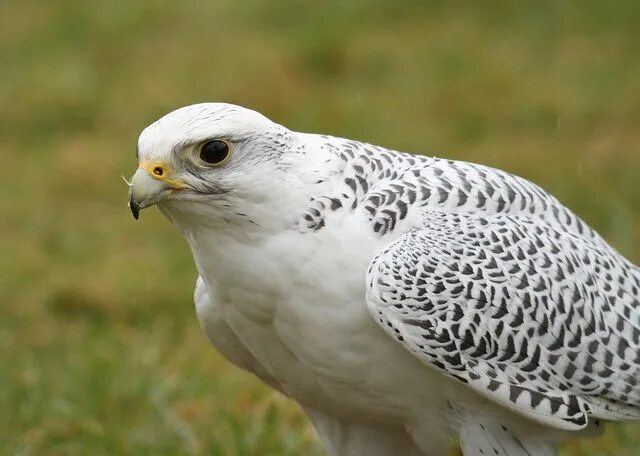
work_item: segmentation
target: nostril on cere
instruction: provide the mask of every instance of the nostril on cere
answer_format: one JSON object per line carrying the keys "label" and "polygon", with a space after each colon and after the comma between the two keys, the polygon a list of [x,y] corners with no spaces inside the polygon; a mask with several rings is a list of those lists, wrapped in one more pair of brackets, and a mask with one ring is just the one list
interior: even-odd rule
{"label": "nostril on cere", "polygon": [[163,168],[159,167],[155,167],[153,170],[153,173],[158,176],[162,176],[164,173],[164,172]]}

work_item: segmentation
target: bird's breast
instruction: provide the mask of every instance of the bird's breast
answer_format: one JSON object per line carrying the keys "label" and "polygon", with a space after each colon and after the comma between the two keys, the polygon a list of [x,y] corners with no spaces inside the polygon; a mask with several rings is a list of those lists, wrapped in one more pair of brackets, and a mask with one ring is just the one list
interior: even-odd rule
{"label": "bird's breast", "polygon": [[[284,232],[258,243],[217,242],[215,250],[194,252],[200,273],[228,325],[261,365],[280,382],[284,391],[304,404],[321,408],[329,403],[334,408],[346,407],[350,411],[359,410],[364,414],[374,411],[388,415],[400,414],[407,404],[398,398],[398,384],[409,385],[431,373],[408,353],[383,333],[368,314],[365,303],[365,278],[370,259],[390,240],[377,238],[355,222],[335,231],[330,227],[318,232]],[[399,371],[387,366],[407,364]],[[207,243],[202,241],[197,243],[201,247]]]}

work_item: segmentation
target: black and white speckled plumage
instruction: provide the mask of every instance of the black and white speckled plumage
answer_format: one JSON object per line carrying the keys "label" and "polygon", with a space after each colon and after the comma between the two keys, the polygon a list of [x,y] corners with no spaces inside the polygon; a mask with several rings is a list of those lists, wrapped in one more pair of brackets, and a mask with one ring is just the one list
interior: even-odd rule
{"label": "black and white speckled plumage", "polygon": [[[330,454],[447,455],[449,434],[459,436],[465,455],[536,456],[554,455],[553,444],[570,435],[584,435],[599,426],[599,420],[640,420],[640,271],[554,197],[527,180],[480,165],[407,154],[351,140],[293,132],[250,110],[225,104],[201,104],[174,111],[143,131],[139,141],[140,166],[161,162],[184,187],[159,201],[159,207],[189,241],[200,276],[195,297],[199,319],[211,341],[226,357],[300,403],[314,423]],[[208,166],[197,158],[200,143],[222,137],[234,152],[224,166]]]}
{"label": "black and white speckled plumage", "polygon": [[367,306],[378,323],[419,358],[500,403],[545,424],[570,429],[586,427],[589,418],[640,419],[640,270],[622,257],[578,217],[537,186],[521,178],[494,169],[468,163],[412,156],[357,142],[326,138],[325,147],[344,161],[342,190],[313,200],[315,205],[304,217],[307,229],[322,229],[331,211],[363,209],[374,231],[382,236],[393,233],[399,223],[411,216],[416,220],[399,228],[403,234],[373,259],[367,275]]}

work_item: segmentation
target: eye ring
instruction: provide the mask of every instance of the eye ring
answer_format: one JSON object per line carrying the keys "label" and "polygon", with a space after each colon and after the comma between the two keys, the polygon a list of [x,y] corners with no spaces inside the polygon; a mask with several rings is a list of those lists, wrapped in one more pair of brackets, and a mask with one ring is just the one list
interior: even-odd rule
{"label": "eye ring", "polygon": [[199,155],[200,160],[208,165],[214,165],[219,166],[227,162],[231,154],[229,143],[223,140],[217,139],[204,142],[200,148]]}

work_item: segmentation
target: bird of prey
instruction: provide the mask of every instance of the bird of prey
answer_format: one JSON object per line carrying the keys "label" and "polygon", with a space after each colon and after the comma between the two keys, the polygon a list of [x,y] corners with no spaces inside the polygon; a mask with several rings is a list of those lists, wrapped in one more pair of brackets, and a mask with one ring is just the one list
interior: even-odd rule
{"label": "bird of prey", "polygon": [[463,455],[534,456],[555,454],[555,445],[564,439],[598,434],[602,420],[640,420],[640,270],[550,194],[527,180],[496,169],[469,163],[409,154],[347,139],[292,131],[251,110],[225,103],[202,103],[175,110],[144,129],[138,140],[138,168],[129,184],[129,206],[136,219],[141,209],[154,205],[176,226],[189,243],[199,275],[195,290],[196,315],[211,343],[231,362],[247,370],[301,405],[330,455],[447,455],[451,439],[458,439]]}

